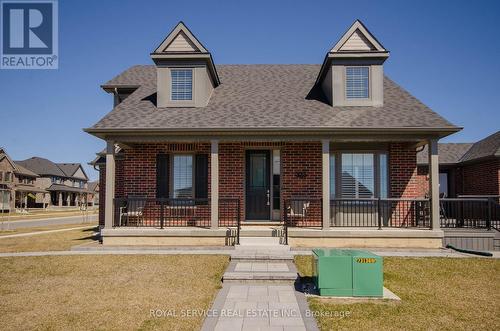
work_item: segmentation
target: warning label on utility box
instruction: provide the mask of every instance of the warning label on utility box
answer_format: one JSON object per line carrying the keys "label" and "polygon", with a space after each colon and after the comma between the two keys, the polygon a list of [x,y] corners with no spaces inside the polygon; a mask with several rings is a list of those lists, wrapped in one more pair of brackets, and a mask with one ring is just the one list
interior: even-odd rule
{"label": "warning label on utility box", "polygon": [[356,258],[356,262],[359,263],[376,263],[376,259],[374,258]]}

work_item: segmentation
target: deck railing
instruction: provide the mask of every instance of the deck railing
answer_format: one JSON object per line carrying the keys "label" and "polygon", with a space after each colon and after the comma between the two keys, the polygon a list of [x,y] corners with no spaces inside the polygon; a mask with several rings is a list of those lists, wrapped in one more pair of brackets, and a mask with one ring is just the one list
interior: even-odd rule
{"label": "deck railing", "polygon": [[495,228],[496,229],[500,229],[500,204],[498,204],[497,199],[489,197],[487,198],[476,197],[462,198],[444,198],[440,199],[440,224],[442,228],[464,228],[487,229]]}
{"label": "deck railing", "polygon": [[[156,228],[175,227],[211,227],[210,199],[186,199],[182,198],[171,199],[157,198],[135,197],[129,197],[127,198],[116,198],[114,201],[114,227],[152,227]],[[240,203],[238,198],[221,198],[219,200],[218,215],[219,213],[218,225],[224,227],[237,227],[240,223]]]}
{"label": "deck railing", "polygon": [[334,199],[330,201],[330,227],[354,227],[389,228],[430,228],[431,224],[430,219],[429,206],[429,199],[423,199],[387,198],[385,199]]}
{"label": "deck railing", "polygon": [[172,227],[210,227],[210,208],[208,199],[184,199],[178,198],[172,199],[156,198],[134,197],[116,198],[114,205],[115,218],[114,216],[115,227],[153,227],[157,228]]}
{"label": "deck railing", "polygon": [[[429,199],[415,199],[393,198],[391,199],[334,199],[330,200],[330,227],[355,227],[378,228],[392,227],[393,228],[431,228],[429,206],[430,208]],[[284,209],[284,220],[287,227],[322,227],[322,199],[293,198],[285,200]]]}

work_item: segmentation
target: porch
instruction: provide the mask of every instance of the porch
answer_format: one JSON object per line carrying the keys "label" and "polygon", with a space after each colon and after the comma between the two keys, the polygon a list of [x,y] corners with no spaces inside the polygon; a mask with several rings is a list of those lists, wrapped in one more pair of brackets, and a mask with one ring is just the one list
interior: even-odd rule
{"label": "porch", "polygon": [[[174,245],[237,245],[242,237],[275,237],[279,243],[295,246],[315,246],[319,244],[335,247],[441,247],[443,234],[440,230],[437,173],[437,149],[430,148],[431,174],[428,198],[418,197],[416,185],[416,145],[422,138],[402,141],[349,142],[326,139],[274,139],[269,141],[237,140],[232,139],[189,142],[169,141],[163,142],[121,140],[116,148],[117,141],[110,141],[107,148],[103,190],[104,212],[103,243],[108,244]],[[425,140],[428,144],[436,145],[436,140]]]}

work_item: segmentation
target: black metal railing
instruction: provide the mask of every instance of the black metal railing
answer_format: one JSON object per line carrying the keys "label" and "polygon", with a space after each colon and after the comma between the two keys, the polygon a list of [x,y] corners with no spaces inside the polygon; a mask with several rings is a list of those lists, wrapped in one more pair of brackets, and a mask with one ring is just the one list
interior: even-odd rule
{"label": "black metal railing", "polygon": [[500,229],[500,205],[495,198],[487,197],[489,198],[472,197],[468,198],[446,198],[440,199],[440,226],[443,228],[461,228],[484,229]]}
{"label": "black metal railing", "polygon": [[420,199],[388,198],[384,199],[378,198],[370,199],[334,199],[330,200],[330,227],[375,227],[380,229],[385,228],[430,228],[431,224],[430,217],[430,204],[428,199]]}
{"label": "black metal railing", "polygon": [[178,198],[174,199],[134,197],[116,198],[114,201],[114,227],[153,227],[157,228],[172,227],[210,227],[210,207],[208,199],[182,199]]}
{"label": "black metal railing", "polygon": [[240,199],[236,198],[219,198],[219,211],[218,215],[219,219],[219,227],[236,227],[236,233],[235,244],[239,244],[240,233],[241,227],[241,218]]}

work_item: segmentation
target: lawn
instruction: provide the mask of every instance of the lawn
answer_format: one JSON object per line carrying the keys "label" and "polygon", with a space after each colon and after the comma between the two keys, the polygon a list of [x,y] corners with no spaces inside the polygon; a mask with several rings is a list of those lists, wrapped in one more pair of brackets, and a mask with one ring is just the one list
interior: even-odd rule
{"label": "lawn", "polygon": [[[22,252],[47,251],[68,250],[73,246],[78,245],[98,240],[94,234],[97,229],[95,226],[94,228],[90,228],[60,232],[41,234],[31,236],[27,236],[8,238],[0,238],[0,253],[9,252]],[[73,225],[73,227],[79,227],[79,225]]]}
{"label": "lawn", "polygon": [[[220,280],[229,260],[226,256],[199,256],[117,255],[112,256],[65,256],[0,258],[0,324],[2,330],[139,330],[196,330],[200,328],[203,320],[203,316],[182,317],[194,309],[202,310],[209,308],[220,285]],[[151,310],[163,310],[163,317],[152,316]]]}
{"label": "lawn", "polygon": [[[315,311],[321,330],[353,329],[360,330],[399,330],[403,329],[420,330],[498,330],[500,326],[500,316],[498,312],[500,305],[500,261],[495,259],[468,258],[384,258],[384,286],[396,293],[403,301],[399,303],[385,301],[374,303],[349,303],[336,300],[319,298],[308,298],[311,310]],[[311,276],[311,256],[297,256],[296,263],[301,276]],[[349,317],[340,317],[334,312],[350,312]]]}
{"label": "lawn", "polygon": [[96,226],[98,222],[92,221],[92,222],[73,224],[61,224],[44,226],[34,227],[25,227],[5,230],[7,229],[0,230],[0,237],[8,235],[20,234],[23,233],[36,232],[54,230],[67,229],[72,228]]}
{"label": "lawn", "polygon": [[[32,210],[26,213],[21,213],[11,212],[9,215],[5,214],[0,214],[0,221],[30,220],[61,217],[82,216],[83,212],[77,208],[76,209],[68,210]],[[88,216],[99,214],[98,213],[98,209],[87,210]]]}

